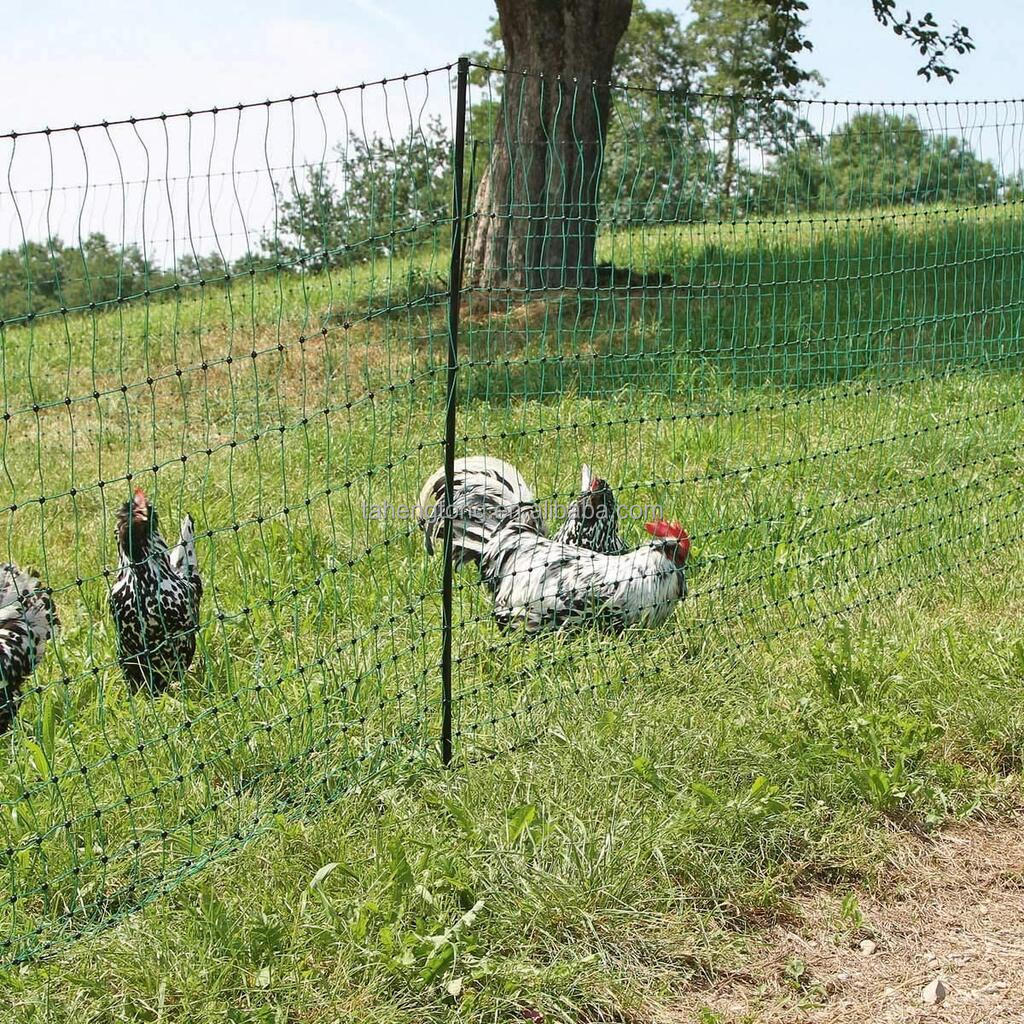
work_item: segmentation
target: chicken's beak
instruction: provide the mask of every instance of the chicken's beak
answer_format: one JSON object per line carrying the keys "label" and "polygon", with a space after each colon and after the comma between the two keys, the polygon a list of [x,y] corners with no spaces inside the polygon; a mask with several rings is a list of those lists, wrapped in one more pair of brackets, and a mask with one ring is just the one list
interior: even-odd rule
{"label": "chicken's beak", "polygon": [[136,488],[134,492],[132,503],[132,509],[133,519],[137,522],[145,522],[148,520],[149,510],[148,501],[144,492],[141,488]]}

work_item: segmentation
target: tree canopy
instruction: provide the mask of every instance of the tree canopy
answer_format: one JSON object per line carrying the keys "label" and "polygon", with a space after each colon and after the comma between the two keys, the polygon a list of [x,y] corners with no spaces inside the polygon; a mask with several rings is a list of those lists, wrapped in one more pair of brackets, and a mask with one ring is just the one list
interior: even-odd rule
{"label": "tree canopy", "polygon": [[797,209],[845,209],[945,202],[978,203],[993,201],[1003,184],[994,166],[973,153],[963,140],[944,134],[928,134],[913,116],[871,112],[858,114],[826,139],[806,138],[786,153],[757,182],[757,207],[773,211]]}
{"label": "tree canopy", "polygon": [[819,73],[779,59],[775,37],[774,15],[762,0],[690,0],[694,18],[686,27],[684,41],[689,58],[697,69],[696,84],[706,97],[703,122],[721,154],[720,192],[726,203],[732,197],[740,171],[737,151],[742,143],[771,155],[778,154],[794,143],[798,135],[807,131],[797,115],[797,105],[808,83],[824,84]]}
{"label": "tree canopy", "polygon": [[304,183],[292,182],[290,196],[281,203],[276,237],[264,240],[264,249],[287,261],[305,260],[308,266],[322,266],[345,261],[350,255],[363,256],[369,246],[391,252],[424,242],[423,227],[449,217],[451,186],[450,140],[442,122],[437,117],[426,120],[416,132],[394,139],[353,134],[336,149],[338,173],[331,175],[327,167],[318,165],[308,169]]}
{"label": "tree canopy", "polygon": [[91,233],[78,244],[68,245],[56,236],[44,242],[29,241],[16,248],[0,251],[0,320],[53,309],[73,309],[114,300],[165,284],[168,279],[133,245],[121,246],[111,243],[102,233]]}
{"label": "tree canopy", "polygon": [[[872,12],[879,23],[910,43],[926,61],[918,67],[917,73],[929,81],[934,77],[951,82],[960,71],[947,61],[953,53],[962,57],[975,49],[968,27],[954,23],[952,30],[942,30],[930,12],[916,18],[908,9],[901,18],[896,12],[896,0],[870,0]],[[809,7],[807,0],[758,0],[770,14],[769,29],[774,48],[774,62],[780,74],[791,84],[796,84],[800,73],[798,58],[801,53],[812,50],[812,44],[807,38],[804,16]]]}

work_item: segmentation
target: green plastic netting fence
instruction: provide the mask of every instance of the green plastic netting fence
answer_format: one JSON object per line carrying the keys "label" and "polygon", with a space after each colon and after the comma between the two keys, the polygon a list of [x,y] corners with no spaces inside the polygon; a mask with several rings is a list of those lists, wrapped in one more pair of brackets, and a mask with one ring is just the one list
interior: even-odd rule
{"label": "green plastic netting fence", "polygon": [[[456,764],[508,751],[557,725],[564,730],[599,696],[676,683],[680,660],[711,652],[715,672],[742,673],[748,648],[837,622],[915,587],[949,586],[972,549],[996,551],[1021,537],[1021,347],[1024,274],[1021,102],[889,104],[793,103],[783,141],[723,130],[750,100],[552,81],[467,65],[265,103],[0,136],[0,335],[3,383],[3,559],[34,570],[51,590],[62,627],[23,684],[0,748],[0,960],[25,960],[137,909],[241,843],[409,760],[437,760],[447,711]],[[447,619],[441,557],[427,558],[414,507],[421,483],[444,462],[447,455],[492,455],[516,465],[555,528],[578,493],[584,462],[615,489],[625,543],[638,545],[655,511],[684,524],[692,538],[686,601],[658,631],[502,634],[474,569],[454,569]],[[166,688],[131,687],[123,675],[108,601],[117,577],[116,512],[141,487],[170,545],[190,513],[204,588],[193,664]],[[450,304],[451,268],[463,281]]]}

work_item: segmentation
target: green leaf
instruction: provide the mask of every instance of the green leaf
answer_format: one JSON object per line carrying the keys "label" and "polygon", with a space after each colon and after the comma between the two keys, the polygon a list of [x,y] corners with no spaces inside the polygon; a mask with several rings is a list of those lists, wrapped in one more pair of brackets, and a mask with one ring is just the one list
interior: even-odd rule
{"label": "green leaf", "polygon": [[31,760],[41,778],[46,778],[52,775],[47,757],[42,747],[34,741],[26,738],[24,744],[30,755]]}
{"label": "green leaf", "polygon": [[315,890],[339,865],[335,862],[329,862],[321,867],[314,875],[308,886],[308,890]]}
{"label": "green leaf", "polygon": [[463,804],[456,800],[452,799],[444,801],[444,806],[467,836],[473,835],[476,831],[476,826],[469,812]]}
{"label": "green leaf", "polygon": [[391,875],[394,900],[399,901],[414,884],[414,877],[404,849],[399,841],[395,840],[390,846],[391,858]]}
{"label": "green leaf", "polygon": [[428,959],[426,964],[420,974],[422,981],[426,984],[431,984],[454,962],[455,948],[451,942],[445,941]]}
{"label": "green leaf", "polygon": [[695,781],[690,784],[691,790],[701,803],[716,807],[721,805],[723,801],[719,794],[703,783]]}
{"label": "green leaf", "polygon": [[531,803],[518,806],[508,813],[508,840],[510,844],[514,844],[530,826],[536,818],[538,812],[535,804]]}

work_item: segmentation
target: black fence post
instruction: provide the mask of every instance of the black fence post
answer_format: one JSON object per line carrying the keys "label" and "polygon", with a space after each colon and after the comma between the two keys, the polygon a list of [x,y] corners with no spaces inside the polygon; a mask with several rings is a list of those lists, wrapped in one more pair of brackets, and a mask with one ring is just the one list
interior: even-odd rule
{"label": "black fence post", "polygon": [[456,432],[458,349],[458,335],[463,269],[462,218],[467,92],[469,60],[460,56],[457,67],[456,117],[453,162],[452,230],[449,278],[448,352],[444,454],[445,484],[445,509],[443,539],[442,616],[442,642],[441,661],[442,695],[441,750],[443,765],[449,765],[452,759],[453,696],[452,692],[453,570],[453,532],[452,509]]}

